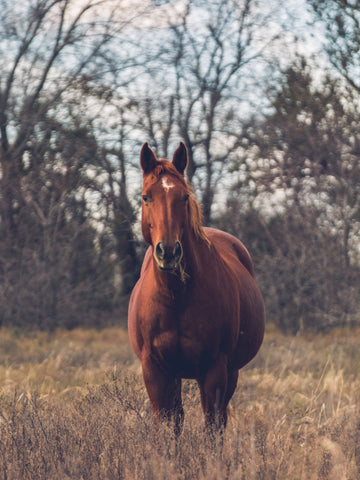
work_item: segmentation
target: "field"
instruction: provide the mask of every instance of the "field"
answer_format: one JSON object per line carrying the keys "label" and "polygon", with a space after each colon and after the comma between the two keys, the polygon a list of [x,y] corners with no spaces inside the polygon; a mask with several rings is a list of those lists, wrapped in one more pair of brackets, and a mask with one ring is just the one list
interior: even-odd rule
{"label": "field", "polygon": [[113,328],[100,331],[90,330],[59,331],[54,333],[25,333],[0,329],[0,478],[5,480],[128,479],[281,479],[292,480],[331,479],[336,480],[360,478],[360,382],[358,375],[360,364],[360,331],[337,331],[326,335],[289,337],[269,329],[259,356],[240,373],[239,385],[231,403],[230,417],[222,448],[210,450],[203,433],[203,420],[196,383],[189,381],[183,382],[185,421],[183,434],[177,450],[171,433],[164,428],[160,445],[154,446],[150,408],[143,385],[138,361],[132,355],[125,330]]}

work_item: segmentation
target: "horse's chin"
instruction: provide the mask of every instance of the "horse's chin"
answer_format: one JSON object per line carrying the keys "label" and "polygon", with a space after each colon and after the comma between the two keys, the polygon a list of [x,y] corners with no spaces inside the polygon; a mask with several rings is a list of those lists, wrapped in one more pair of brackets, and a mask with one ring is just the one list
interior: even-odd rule
{"label": "horse's chin", "polygon": [[179,265],[178,264],[170,265],[161,265],[158,263],[157,262],[157,266],[160,271],[165,272],[172,273],[176,273],[178,270]]}
{"label": "horse's chin", "polygon": [[157,262],[156,261],[157,268],[162,272],[171,274],[175,276],[181,280],[181,282],[185,284],[189,276],[184,270],[180,262],[177,263],[172,265],[161,265]]}

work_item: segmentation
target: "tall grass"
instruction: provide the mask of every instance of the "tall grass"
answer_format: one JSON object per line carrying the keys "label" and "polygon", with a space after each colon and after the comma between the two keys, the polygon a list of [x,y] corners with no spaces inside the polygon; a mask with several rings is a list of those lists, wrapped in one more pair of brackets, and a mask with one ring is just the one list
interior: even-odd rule
{"label": "tall grass", "polygon": [[298,480],[325,479],[357,479],[360,475],[360,429],[359,406],[360,384],[357,373],[360,366],[360,339],[358,330],[311,337],[287,337],[273,331],[267,333],[264,345],[256,359],[241,371],[238,388],[231,403],[230,418],[222,447],[210,448],[204,436],[202,415],[197,387],[193,381],[183,382],[185,421],[180,443],[176,445],[171,431],[164,427],[160,444],[154,444],[150,406],[143,385],[139,364],[131,352],[125,331],[118,328],[100,331],[90,330],[61,331],[51,334],[21,334],[7,330],[0,330],[0,479],[36,479],[62,480],[71,479],[277,479]]}

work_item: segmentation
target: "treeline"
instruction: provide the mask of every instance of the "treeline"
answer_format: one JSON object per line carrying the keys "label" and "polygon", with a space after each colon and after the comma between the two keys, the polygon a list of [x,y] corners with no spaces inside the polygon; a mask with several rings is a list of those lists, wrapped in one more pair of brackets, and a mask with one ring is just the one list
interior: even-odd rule
{"label": "treeline", "polygon": [[[291,333],[303,329],[317,330],[360,323],[360,148],[359,115],[360,86],[358,79],[360,40],[357,30],[360,15],[356,7],[342,1],[306,2],[307,26],[276,0],[269,2],[223,0],[175,2],[40,0],[27,0],[18,5],[6,0],[0,2],[0,325],[48,329],[124,321],[128,296],[139,274],[144,248],[139,228],[141,175],[138,167],[139,147],[146,140],[161,157],[170,155],[180,139],[186,143],[189,153],[188,180],[192,183],[203,209],[205,223],[226,229],[244,241],[254,258],[257,276],[265,297],[268,319]],[[305,54],[308,44],[301,36],[316,31],[326,32],[315,55]]]}

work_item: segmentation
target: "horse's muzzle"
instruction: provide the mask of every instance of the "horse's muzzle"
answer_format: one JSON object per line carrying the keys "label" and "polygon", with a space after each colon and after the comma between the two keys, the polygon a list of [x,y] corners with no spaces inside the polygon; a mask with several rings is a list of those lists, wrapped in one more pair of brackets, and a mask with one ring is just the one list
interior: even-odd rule
{"label": "horse's muzzle", "polygon": [[177,268],[182,257],[183,253],[182,247],[179,241],[177,241],[174,246],[170,246],[166,245],[162,242],[158,242],[155,248],[154,254],[156,262],[158,266],[162,270],[168,271],[172,271]]}

